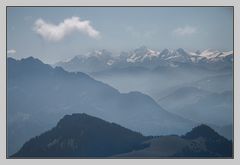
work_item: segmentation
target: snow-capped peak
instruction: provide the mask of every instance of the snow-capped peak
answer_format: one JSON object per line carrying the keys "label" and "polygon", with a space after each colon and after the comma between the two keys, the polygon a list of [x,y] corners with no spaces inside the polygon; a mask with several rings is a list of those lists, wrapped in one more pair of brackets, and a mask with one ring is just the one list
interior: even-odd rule
{"label": "snow-capped peak", "polygon": [[96,67],[97,64],[99,70],[100,65],[104,69],[111,67],[118,66],[126,66],[134,64],[134,66],[140,66],[149,67],[153,68],[161,65],[174,67],[179,65],[180,63],[203,64],[208,63],[223,62],[227,61],[229,62],[233,61],[233,51],[229,51],[221,52],[217,50],[207,49],[201,52],[199,51],[192,52],[182,48],[174,49],[165,49],[160,52],[150,49],[145,46],[142,46],[132,51],[124,52],[120,53],[119,56],[112,56],[112,53],[104,49],[100,50],[95,50],[86,54],[76,56],[70,60],[62,63],[65,65],[69,64],[75,67],[72,68],[86,67],[84,68],[86,71],[89,66]]}
{"label": "snow-capped peak", "polygon": [[115,61],[111,59],[107,61],[107,65],[111,66],[112,65],[116,62]]}
{"label": "snow-capped peak", "polygon": [[161,51],[160,56],[169,54],[170,50],[169,52],[169,49],[166,49],[165,47],[165,49]]}
{"label": "snow-capped peak", "polygon": [[200,55],[199,53],[199,56],[204,57],[208,59],[211,59],[216,57],[222,52],[220,52],[217,50],[209,49],[204,50]]}
{"label": "snow-capped peak", "polygon": [[160,56],[161,60],[165,61],[174,62],[187,62],[191,61],[190,56],[191,58],[191,53],[190,53],[186,50],[182,48],[177,48],[179,49],[168,50],[170,49],[164,49],[160,54]]}
{"label": "snow-capped peak", "polygon": [[147,55],[152,56],[158,56],[160,54],[158,53],[160,52],[156,51],[150,49],[147,49]]}
{"label": "snow-capped peak", "polygon": [[88,58],[92,57],[101,58],[105,58],[103,59],[108,58],[110,58],[112,55],[112,53],[104,49],[100,50],[95,50],[87,53],[86,56]]}
{"label": "snow-capped peak", "polygon": [[150,62],[153,58],[158,57],[159,53],[160,52],[156,51],[150,49],[145,46],[141,46],[140,48],[135,49],[135,50],[130,52],[128,57],[127,57],[126,61],[130,63],[141,62],[143,62],[145,60],[150,60]]}
{"label": "snow-capped peak", "polygon": [[225,57],[231,55],[233,55],[233,51],[225,51],[227,52],[223,52],[218,56],[221,57]]}
{"label": "snow-capped peak", "polygon": [[213,62],[223,61],[227,56],[231,56],[233,55],[233,51],[221,52],[217,50],[209,49],[204,50],[202,53],[201,52],[199,56],[203,58],[201,59],[205,59],[208,62],[212,63]]}

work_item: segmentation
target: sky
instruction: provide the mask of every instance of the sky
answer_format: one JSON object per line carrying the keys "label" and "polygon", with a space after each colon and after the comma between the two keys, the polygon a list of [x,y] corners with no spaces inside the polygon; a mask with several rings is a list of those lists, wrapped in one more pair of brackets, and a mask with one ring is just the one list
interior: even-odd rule
{"label": "sky", "polygon": [[233,11],[231,7],[7,7],[7,56],[19,59],[32,56],[41,60],[46,63],[52,64],[61,61],[65,61],[77,55],[83,54],[93,50],[102,49],[106,49],[117,55],[122,51],[127,51],[135,49],[141,46],[147,46],[148,48],[161,51],[166,48],[171,49],[183,48],[190,51],[203,50],[210,48],[222,51],[228,51],[233,50]]}

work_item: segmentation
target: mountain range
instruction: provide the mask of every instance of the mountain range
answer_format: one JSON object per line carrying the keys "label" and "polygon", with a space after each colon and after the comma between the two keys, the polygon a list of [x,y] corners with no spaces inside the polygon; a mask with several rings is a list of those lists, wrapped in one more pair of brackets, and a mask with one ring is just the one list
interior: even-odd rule
{"label": "mountain range", "polygon": [[[120,64],[102,71],[99,71],[89,74],[93,77],[98,80],[109,84],[121,92],[139,91],[150,96],[167,111],[184,117],[195,122],[205,123],[219,127],[224,127],[232,124],[233,117],[233,95],[233,54],[230,52],[223,52],[208,50],[201,52],[191,53],[187,52],[183,49],[171,50],[166,50],[162,52],[150,54],[150,51],[144,47],[135,51],[136,57],[148,56],[152,56],[152,63],[144,63],[147,61],[141,60],[136,60],[135,62],[128,65]],[[221,134],[227,137],[231,137],[232,133],[224,130],[229,134]],[[198,60],[191,60],[192,55],[199,57]],[[125,54],[125,59],[130,55]],[[165,60],[156,59],[160,57]],[[165,59],[164,54],[168,54]],[[157,61],[162,63],[153,63]]]}
{"label": "mountain range", "polygon": [[194,121],[199,121],[197,122],[204,123],[213,124],[221,126],[228,125],[232,123],[233,113],[233,97],[232,99],[233,94],[231,91],[227,91],[218,93],[214,93],[207,91],[194,87],[182,87],[165,97],[158,100],[158,103],[166,109],[171,112],[178,115],[183,116]]}
{"label": "mountain range", "polygon": [[[122,52],[118,57],[106,50],[100,50],[91,52],[85,55],[77,56],[67,62],[61,62],[53,66],[44,63],[39,60],[32,57],[24,59],[18,60],[11,58],[7,58],[7,117],[8,121],[7,128],[8,139],[7,143],[8,147],[7,154],[11,155],[20,149],[20,148],[28,139],[48,130],[54,126],[61,117],[67,114],[78,113],[85,113],[100,118],[109,122],[113,122],[133,131],[141,132],[143,137],[156,136],[162,136],[174,134],[178,135],[171,138],[177,139],[192,128],[201,123],[209,125],[221,135],[232,140],[233,102],[233,52],[222,52],[208,49],[204,51],[189,52],[181,48],[174,50],[165,49],[162,51],[156,51],[143,47],[139,48],[128,52]],[[120,157],[122,154],[116,153]],[[180,137],[180,141],[184,138]]]}
{"label": "mountain range", "polygon": [[[231,63],[233,60],[233,51],[229,51],[223,52],[217,50],[209,49],[202,51],[191,52],[181,48],[171,50],[169,49],[165,49],[161,51],[158,51],[150,49],[145,46],[142,46],[134,50],[127,52],[121,52],[120,55],[114,55],[110,52],[104,49],[102,50],[96,50],[92,52],[85,54],[76,56],[68,61],[64,62],[61,61],[53,65],[56,66],[60,66],[69,71],[80,71],[88,73],[101,71],[112,68],[125,68],[131,66],[140,66],[153,69],[159,66],[163,66],[178,67],[178,65],[186,63],[190,64],[199,65],[204,65],[208,64],[215,65],[222,65],[226,62]],[[225,65],[220,68],[229,67]]]}
{"label": "mountain range", "polygon": [[117,124],[104,121],[104,120],[85,114],[73,114],[71,115],[66,115],[58,122],[56,126],[36,137],[32,138],[24,144],[20,150],[11,156],[13,158],[31,158],[61,157],[65,158],[78,157],[90,158],[95,157],[113,157],[117,158],[124,157],[128,157],[132,158],[139,157],[187,157],[225,157],[232,158],[232,142],[221,136],[212,129],[206,125],[200,125],[194,128],[182,136],[173,135],[165,136],[159,136],[155,137],[151,136],[143,136],[142,134],[132,131]]}
{"label": "mountain range", "polygon": [[8,84],[7,88],[8,122],[8,155],[16,152],[27,139],[47,130],[55,125],[60,117],[66,114],[73,113],[86,113],[103,119],[107,121],[114,122],[132,130],[141,132],[145,135],[183,134],[197,123],[166,111],[149,96],[140,92],[121,93],[112,87],[106,84],[96,80],[85,74],[80,72],[68,72],[59,67],[52,68],[51,66],[43,63],[39,60],[31,57],[25,59],[19,60],[8,58],[7,63],[7,76]]}

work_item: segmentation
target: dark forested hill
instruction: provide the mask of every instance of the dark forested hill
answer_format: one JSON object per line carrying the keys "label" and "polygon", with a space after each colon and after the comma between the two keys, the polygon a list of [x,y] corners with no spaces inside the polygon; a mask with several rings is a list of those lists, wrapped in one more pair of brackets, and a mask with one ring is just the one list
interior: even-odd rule
{"label": "dark forested hill", "polygon": [[90,116],[86,114],[74,114],[72,115],[66,115],[58,122],[57,126],[41,135],[31,139],[31,140],[24,144],[20,151],[15,154],[14,157],[77,157],[94,157],[111,156],[117,154],[128,152],[146,147],[147,145],[141,143],[148,138],[138,133],[130,130],[120,126],[114,123],[110,123],[95,117]]}
{"label": "dark forested hill", "polygon": [[171,135],[173,136],[163,136],[155,137],[149,136],[147,137],[116,124],[104,121],[104,120],[84,114],[73,114],[64,116],[58,123],[56,127],[38,136],[33,138],[24,144],[22,148],[15,154],[11,157],[17,158],[24,157],[232,157],[232,142],[219,135],[212,129],[206,125],[201,125],[194,128],[189,132],[183,136]]}

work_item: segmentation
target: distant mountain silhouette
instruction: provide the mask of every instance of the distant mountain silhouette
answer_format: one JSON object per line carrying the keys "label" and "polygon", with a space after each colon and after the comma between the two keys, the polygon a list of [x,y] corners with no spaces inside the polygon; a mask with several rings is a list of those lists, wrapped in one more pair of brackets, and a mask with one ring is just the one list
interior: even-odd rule
{"label": "distant mountain silhouette", "polygon": [[114,58],[112,57],[112,53],[104,49],[102,50],[96,50],[83,55],[80,55],[76,56],[68,61],[64,62],[61,61],[55,64],[54,66],[59,66],[64,68],[65,70],[72,71],[89,73],[90,72],[99,71],[107,69],[111,66],[112,62],[114,62]]}
{"label": "distant mountain silhouette", "polygon": [[204,97],[210,93],[210,92],[200,89],[196,87],[191,87],[187,86],[189,87],[182,87],[178,88],[166,96],[159,98],[158,103],[169,111],[171,112],[178,113],[177,111],[181,108],[187,105],[192,104],[196,102],[203,97]]}
{"label": "distant mountain silhouette", "polygon": [[[182,87],[178,88],[166,96],[159,98],[158,102],[162,107],[170,112],[174,113],[199,123],[204,123],[212,125],[220,126],[224,126],[232,124],[233,100],[233,95],[232,91],[216,92],[217,93],[204,90],[204,87],[198,86],[195,87],[190,85],[186,87]],[[208,83],[206,81],[205,85],[209,87]],[[214,78],[209,80],[210,83]],[[215,83],[216,86],[219,83]]]}
{"label": "distant mountain silhouette", "polygon": [[194,121],[201,123],[211,124],[221,126],[229,125],[232,123],[233,119],[233,114],[232,116],[233,110],[233,95],[232,91],[224,91],[226,92],[219,93],[215,93],[206,95],[198,100],[198,101],[194,103],[194,102],[184,105],[186,106],[179,107],[179,109],[175,111],[177,115],[178,114]]}
{"label": "distant mountain silhouette", "polygon": [[174,136],[146,137],[136,132],[132,131],[114,123],[107,122],[101,119],[84,114],[73,114],[71,115],[65,115],[58,123],[56,127],[26,142],[20,150],[11,157],[110,157],[108,156],[117,157],[184,157],[193,156],[200,157],[198,156],[211,157],[232,157],[232,142],[220,136],[211,128],[205,125],[198,126],[183,136]]}
{"label": "distant mountain silhouette", "polygon": [[53,68],[37,59],[31,57],[25,59],[17,60],[8,57],[7,66],[8,72],[7,76],[8,82],[7,94],[8,100],[8,153],[12,154],[17,151],[26,140],[54,126],[60,117],[66,114],[73,113],[86,113],[104,119],[104,120],[114,122],[132,130],[141,132],[145,135],[151,135],[182,134],[194,126],[194,122],[170,113],[161,108],[152,98],[145,94],[138,92],[121,93],[117,90],[106,84],[95,80],[86,74],[80,72],[74,73],[67,72],[60,67]]}

